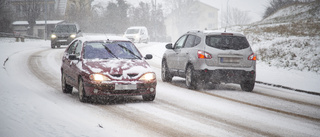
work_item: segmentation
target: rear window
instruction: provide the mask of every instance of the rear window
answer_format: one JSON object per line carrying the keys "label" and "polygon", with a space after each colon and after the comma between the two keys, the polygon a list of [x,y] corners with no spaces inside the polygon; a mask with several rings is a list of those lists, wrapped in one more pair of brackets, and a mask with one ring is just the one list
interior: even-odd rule
{"label": "rear window", "polygon": [[239,50],[244,49],[249,47],[249,44],[246,38],[245,37],[235,36],[218,36],[214,35],[216,36],[207,36],[206,39],[206,43],[208,46],[224,50],[230,49],[235,50]]}

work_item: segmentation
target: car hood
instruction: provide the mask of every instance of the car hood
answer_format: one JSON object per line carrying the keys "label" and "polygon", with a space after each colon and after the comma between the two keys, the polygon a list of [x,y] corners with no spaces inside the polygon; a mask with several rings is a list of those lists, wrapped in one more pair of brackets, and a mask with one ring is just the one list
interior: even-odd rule
{"label": "car hood", "polygon": [[142,75],[147,72],[152,72],[152,70],[149,65],[145,60],[133,59],[109,59],[105,60],[99,59],[95,59],[91,60],[84,60],[83,63],[83,69],[87,70],[88,73],[93,74],[97,74],[97,73],[101,74],[106,75],[113,79],[136,79],[140,77]]}

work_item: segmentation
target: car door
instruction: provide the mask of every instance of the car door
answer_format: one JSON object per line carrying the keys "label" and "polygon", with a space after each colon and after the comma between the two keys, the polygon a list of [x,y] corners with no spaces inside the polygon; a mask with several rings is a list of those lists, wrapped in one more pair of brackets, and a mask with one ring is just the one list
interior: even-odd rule
{"label": "car door", "polygon": [[190,50],[193,50],[191,49],[194,45],[194,44],[196,36],[191,34],[189,35],[188,35],[181,49],[179,50],[181,51],[177,54],[178,58],[179,65],[178,68],[180,74],[181,72],[181,75],[183,75],[185,71],[185,68],[188,62],[189,58]]}
{"label": "car door", "polygon": [[173,50],[170,51],[167,55],[167,62],[168,68],[174,71],[177,71],[178,70],[179,62],[179,54],[181,51],[181,49],[183,46],[187,37],[187,35],[182,35],[184,36],[180,37],[174,45]]}
{"label": "car door", "polygon": [[74,71],[70,68],[72,62],[69,58],[69,55],[74,54],[74,51],[76,46],[78,42],[77,40],[75,41],[69,45],[69,46],[66,50],[63,56],[63,60],[62,64],[63,72],[65,76],[67,83],[68,83],[74,86],[73,83],[74,85],[74,80],[71,76]]}
{"label": "car door", "polygon": [[[80,72],[80,68],[78,67],[81,67],[77,64],[79,64],[81,60],[70,60],[70,72],[71,70],[70,76],[72,80],[74,86],[78,87],[78,76]],[[75,54],[78,59],[80,59],[82,48],[82,43],[79,39],[75,44],[75,46],[73,54]]]}

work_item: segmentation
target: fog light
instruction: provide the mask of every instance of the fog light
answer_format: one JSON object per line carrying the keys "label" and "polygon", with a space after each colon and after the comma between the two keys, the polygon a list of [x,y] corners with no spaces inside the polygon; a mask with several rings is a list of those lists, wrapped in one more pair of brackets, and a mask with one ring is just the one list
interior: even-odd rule
{"label": "fog light", "polygon": [[154,92],[156,90],[154,88],[150,88],[150,92]]}
{"label": "fog light", "polygon": [[93,91],[96,95],[98,93],[98,89],[94,89]]}

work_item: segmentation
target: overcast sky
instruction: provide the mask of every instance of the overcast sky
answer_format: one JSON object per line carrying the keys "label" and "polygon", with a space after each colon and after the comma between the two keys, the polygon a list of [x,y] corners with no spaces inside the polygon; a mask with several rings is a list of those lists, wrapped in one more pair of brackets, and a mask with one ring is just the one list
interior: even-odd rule
{"label": "overcast sky", "polygon": [[[252,22],[258,21],[262,19],[263,14],[265,10],[269,0],[199,0],[202,2],[212,6],[219,9],[219,21],[221,12],[225,12],[227,9],[227,5],[229,5],[229,10],[233,8],[238,8],[239,10],[248,12],[250,17],[252,20]],[[140,1],[151,3],[151,0],[126,0],[127,2],[137,6]],[[101,2],[106,4],[110,1],[116,2],[116,0],[98,0],[94,0],[93,4]],[[156,0],[157,3],[163,3],[164,7],[166,7],[165,4],[165,0]]]}

